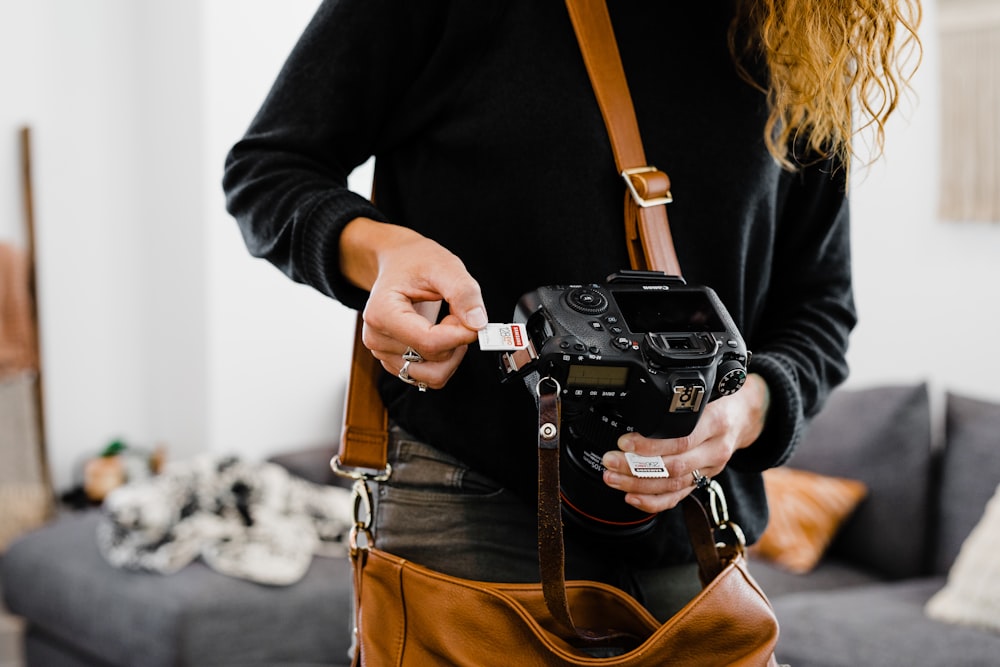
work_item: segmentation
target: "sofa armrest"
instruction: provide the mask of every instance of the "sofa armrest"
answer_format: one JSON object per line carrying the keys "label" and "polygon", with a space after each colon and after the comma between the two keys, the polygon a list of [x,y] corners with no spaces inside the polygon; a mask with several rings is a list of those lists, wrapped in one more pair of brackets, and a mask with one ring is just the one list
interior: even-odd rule
{"label": "sofa armrest", "polygon": [[353,482],[349,479],[335,473],[331,470],[330,462],[339,449],[333,445],[328,445],[281,453],[268,458],[269,462],[279,464],[293,474],[316,484],[324,484],[350,488]]}

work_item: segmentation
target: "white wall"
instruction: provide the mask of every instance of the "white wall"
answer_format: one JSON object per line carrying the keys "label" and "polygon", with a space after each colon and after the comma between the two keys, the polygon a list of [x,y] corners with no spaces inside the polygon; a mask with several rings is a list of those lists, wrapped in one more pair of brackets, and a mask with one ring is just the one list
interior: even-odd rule
{"label": "white wall", "polygon": [[348,372],[350,344],[353,336],[353,312],[309,288],[293,283],[265,261],[250,258],[233,219],[226,214],[220,181],[225,153],[241,136],[267,92],[289,50],[318,5],[318,0],[299,0],[276,3],[270,0],[213,0],[203,3],[206,47],[204,77],[207,133],[203,156],[209,170],[204,218],[209,232],[208,298],[212,324],[209,334],[209,400],[212,410],[208,440],[215,447],[262,454],[281,448],[335,441],[339,435],[344,378]]}
{"label": "white wall", "polygon": [[[19,175],[8,168],[15,154],[8,141],[23,121],[34,127],[36,198],[44,359],[50,451],[59,482],[64,483],[83,452],[104,444],[111,436],[147,433],[152,390],[147,365],[148,279],[142,211],[139,151],[142,145],[137,105],[142,73],[137,56],[140,44],[135,28],[140,18],[137,5],[127,0],[95,0],[85,3],[66,0],[25,3],[4,3],[1,16],[0,63],[4,85],[2,110],[5,153],[0,181],[4,188],[3,212],[18,210],[19,191],[11,197],[10,184],[19,182]],[[4,230],[21,224],[21,216],[0,220]]]}
{"label": "white wall", "polygon": [[[219,181],[225,151],[240,136],[318,0],[87,0],[35,0],[0,6],[0,80],[5,85],[0,110],[0,237],[21,239],[16,130],[25,121],[34,127],[49,453],[58,487],[69,486],[80,461],[117,436],[141,447],[165,440],[174,459],[205,450],[257,456],[336,439],[353,317],[345,308],[284,278],[272,267],[247,255],[234,222],[225,214]],[[937,60],[934,3],[928,3],[923,35],[927,60],[917,79],[916,102],[891,124],[886,158],[866,173],[855,175],[853,189],[856,290],[862,321],[851,343],[852,385],[928,379],[939,387],[1000,399],[1000,367],[987,336],[998,323],[1000,225],[940,222],[936,215]],[[356,187],[366,189],[364,173]]]}
{"label": "white wall", "polygon": [[955,221],[943,222],[938,218],[939,93],[940,81],[936,4],[925,1],[925,18],[921,34],[926,56],[914,82],[915,92],[912,102],[890,124],[885,158],[867,171],[856,174],[852,192],[854,268],[860,320],[849,355],[853,373],[848,384],[863,385],[889,381],[907,382],[927,379],[937,391],[948,390],[994,399],[1000,397],[1000,357],[990,345],[1000,321],[1000,224]]}
{"label": "white wall", "polygon": [[343,351],[352,323],[348,310],[287,280],[263,262],[249,258],[224,207],[219,183],[225,151],[240,135],[319,0],[175,0],[169,3],[150,0],[36,0],[0,6],[0,79],[5,83],[0,125],[0,239],[23,241],[16,136],[22,122],[33,127],[48,448],[56,485],[63,489],[75,482],[80,462],[116,437],[145,448],[164,441],[175,459],[202,451],[236,452],[257,458],[281,449],[335,440],[342,397]]}

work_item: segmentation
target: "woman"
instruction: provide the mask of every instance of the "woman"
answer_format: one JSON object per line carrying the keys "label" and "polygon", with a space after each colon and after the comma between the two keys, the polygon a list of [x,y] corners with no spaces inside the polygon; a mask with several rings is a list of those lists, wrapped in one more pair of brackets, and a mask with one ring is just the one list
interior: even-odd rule
{"label": "woman", "polygon": [[[621,215],[622,185],[564,4],[553,0],[493,0],[413,3],[402,0],[326,0],[306,29],[245,136],[227,159],[224,187],[250,251],[352,308],[364,309],[364,342],[386,370],[379,387],[392,419],[391,479],[380,487],[376,528],[381,548],[442,571],[479,580],[538,581],[535,521],[536,413],[533,397],[520,383],[499,383],[496,356],[476,349],[477,333],[488,321],[508,322],[520,295],[545,285],[600,282],[628,265]],[[846,178],[852,149],[852,112],[881,133],[905,83],[896,51],[912,39],[919,13],[916,0],[811,2],[802,0],[687,3],[612,0],[608,3],[648,160],[670,175],[675,201],[669,207],[671,229],[686,280],[715,289],[753,352],[747,384],[736,394],[710,402],[692,434],[671,440],[624,434],[604,456],[603,481],[634,508],[659,515],[653,528],[636,537],[598,535],[584,525],[567,527],[567,577],[606,580],[632,592],[662,619],[668,617],[699,589],[678,505],[702,476],[719,480],[750,543],[759,536],[768,518],[760,471],[783,463],[831,389],[846,377],[845,352],[855,317],[851,286]],[[377,206],[346,189],[347,174],[371,155],[376,156]],[[669,478],[639,479],[629,472],[624,452],[663,457]]]}

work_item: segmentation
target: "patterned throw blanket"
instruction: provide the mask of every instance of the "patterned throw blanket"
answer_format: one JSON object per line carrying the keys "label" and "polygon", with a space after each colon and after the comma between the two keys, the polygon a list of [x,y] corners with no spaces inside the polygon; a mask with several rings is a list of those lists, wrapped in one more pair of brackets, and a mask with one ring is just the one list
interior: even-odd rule
{"label": "patterned throw blanket", "polygon": [[295,476],[275,463],[248,463],[234,457],[220,458],[200,457],[189,462],[169,464],[160,475],[121,486],[109,494],[102,505],[103,516],[96,533],[99,549],[108,562],[117,567],[167,574],[175,572],[199,557],[209,566],[220,573],[270,585],[289,585],[303,578],[314,555],[340,557],[347,553],[347,536],[353,522],[351,492],[339,487],[318,485]]}

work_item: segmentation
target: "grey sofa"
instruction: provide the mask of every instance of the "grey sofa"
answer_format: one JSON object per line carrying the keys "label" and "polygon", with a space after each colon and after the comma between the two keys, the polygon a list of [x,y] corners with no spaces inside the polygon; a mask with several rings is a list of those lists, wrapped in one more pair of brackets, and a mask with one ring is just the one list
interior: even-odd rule
{"label": "grey sofa", "polygon": [[966,537],[982,517],[986,504],[1000,484],[1000,405],[949,392],[931,401],[926,385],[836,391],[789,463],[790,467],[865,481],[870,493],[843,527],[816,569],[805,575],[789,574],[760,561],[751,560],[752,571],[775,606],[780,626],[777,658],[796,667],[899,667],[1000,665],[1000,633],[931,620],[923,611],[926,601],[945,585],[946,577]]}
{"label": "grey sofa", "polygon": [[[111,567],[98,552],[95,537],[99,514],[94,510],[64,514],[57,521],[14,542],[0,561],[4,602],[10,611],[25,618],[24,653],[27,667],[195,667],[230,665],[234,667],[294,667],[348,665],[352,595],[350,563],[346,558],[315,558],[303,579],[289,587],[269,587],[218,574],[198,560],[172,576],[127,572]],[[336,483],[336,478],[325,465],[326,451],[316,450],[277,458],[316,481]]]}
{"label": "grey sofa", "polygon": [[[870,495],[848,521],[818,567],[807,575],[792,575],[755,560],[751,569],[773,602],[781,624],[778,659],[795,667],[826,666],[918,667],[922,665],[1000,666],[1000,635],[932,620],[923,613],[924,602],[945,584],[945,575],[1000,479],[1000,405],[951,394],[943,397],[944,428],[931,429],[931,405],[926,385],[836,391],[793,458],[790,466],[865,481]],[[316,559],[306,577],[293,587],[270,588],[218,575],[197,562],[171,577],[128,573],[109,567],[98,554],[93,538],[96,514],[87,512],[70,515],[14,544],[0,563],[6,606],[27,619],[26,656],[29,667],[232,665],[346,665],[350,635],[350,569],[347,560]],[[338,483],[326,464],[333,450],[323,448],[275,458],[280,463],[317,483]]]}

